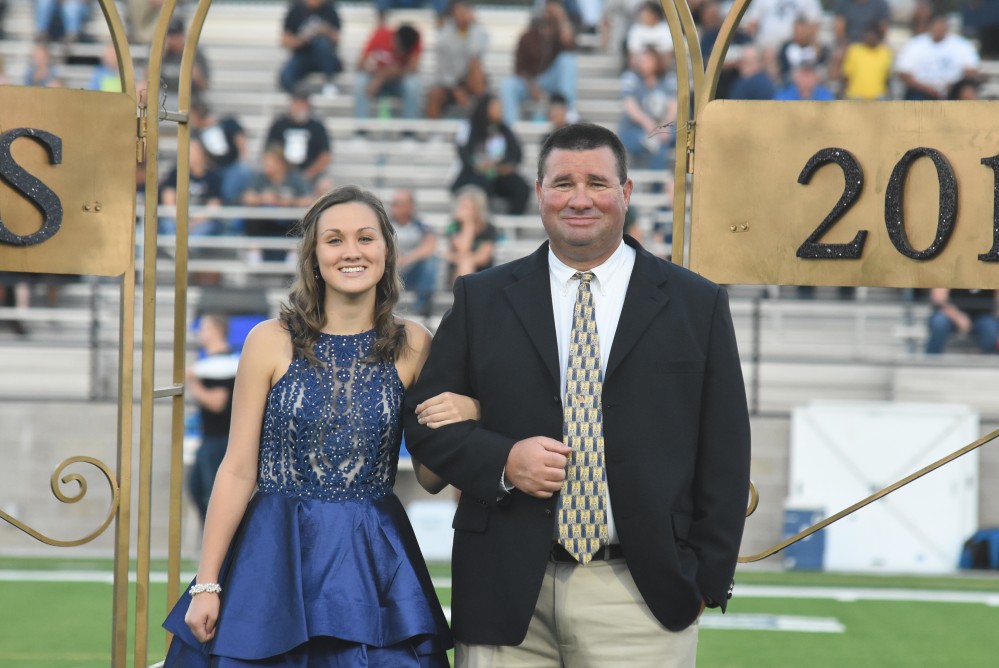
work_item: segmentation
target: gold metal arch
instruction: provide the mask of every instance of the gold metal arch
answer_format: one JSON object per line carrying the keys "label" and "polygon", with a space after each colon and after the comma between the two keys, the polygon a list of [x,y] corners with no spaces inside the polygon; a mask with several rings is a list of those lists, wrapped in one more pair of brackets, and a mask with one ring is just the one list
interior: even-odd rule
{"label": "gold metal arch", "polygon": [[[199,0],[193,13],[181,63],[178,110],[161,110],[159,83],[167,30],[178,0],[164,0],[149,49],[145,91],[136,82],[136,70],[126,30],[114,0],[98,0],[118,61],[121,92],[101,95],[123,95],[135,111],[135,162],[146,164],[146,188],[143,265],[141,365],[135,604],[133,621],[134,645],[131,666],[148,666],[149,585],[153,427],[153,399],[172,398],[169,594],[174,599],[179,591],[179,550],[181,499],[184,371],[186,339],[188,231],[189,137],[188,119],[195,51],[211,0]],[[135,345],[136,237],[129,232],[127,263],[120,277],[117,455],[115,471],[96,458],[84,456],[69,457],[56,468],[51,477],[51,492],[62,503],[77,503],[88,494],[88,481],[81,473],[63,474],[71,464],[88,464],[100,470],[110,488],[109,508],[102,523],[80,539],[53,538],[0,510],[0,518],[41,542],[58,547],[73,547],[92,541],[115,523],[111,665],[116,668],[128,665],[128,645],[130,632],[129,567],[133,481],[133,380]],[[154,388],[157,219],[159,121],[178,122],[178,166],[177,239],[172,383],[166,387]],[[52,251],[49,267],[58,265],[67,253]],[[126,214],[134,221],[135,189],[131,180],[131,206]],[[103,275],[115,275],[121,266]]]}
{"label": "gold metal arch", "polygon": [[[689,234],[687,209],[688,177],[693,181],[697,123],[705,109],[715,96],[723,62],[738,26],[752,0],[735,0],[724,21],[705,68],[691,13],[686,0],[661,0],[674,45],[678,84],[678,108],[676,125],[677,149],[674,170],[674,223],[672,256],[674,263],[689,266]],[[739,556],[739,563],[756,562],[771,556],[920,478],[999,437],[998,429],[937,461],[884,488],[831,516],[756,554]],[[761,501],[757,488],[751,483],[750,498],[746,516],[752,516]]]}

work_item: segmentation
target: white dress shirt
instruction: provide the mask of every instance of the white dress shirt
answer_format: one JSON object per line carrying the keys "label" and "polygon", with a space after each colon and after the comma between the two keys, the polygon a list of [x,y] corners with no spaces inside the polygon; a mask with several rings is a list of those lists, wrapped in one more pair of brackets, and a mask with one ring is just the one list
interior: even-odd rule
{"label": "white dress shirt", "polygon": [[[635,263],[636,251],[622,241],[612,255],[602,264],[591,269],[595,277],[590,284],[594,307],[599,343],[601,366],[601,378],[606,367],[622,310],[627,289]],[[560,375],[560,396],[564,399],[566,388],[566,375],[574,307],[580,282],[571,278],[578,271],[559,260],[549,249],[550,281],[554,320],[558,348]],[[619,542],[608,493],[605,499],[610,544]]]}

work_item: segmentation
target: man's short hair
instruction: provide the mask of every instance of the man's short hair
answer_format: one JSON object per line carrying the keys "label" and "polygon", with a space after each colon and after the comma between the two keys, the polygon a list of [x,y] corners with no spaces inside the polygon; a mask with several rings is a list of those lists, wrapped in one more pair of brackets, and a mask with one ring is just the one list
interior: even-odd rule
{"label": "man's short hair", "polygon": [[398,46],[404,54],[408,55],[413,53],[420,42],[420,34],[411,24],[402,24],[396,29],[395,38]]}
{"label": "man's short hair", "polygon": [[615,155],[619,180],[622,185],[627,181],[627,156],[624,146],[615,133],[608,129],[592,123],[577,123],[568,125],[551,133],[542,146],[538,159],[537,172],[537,179],[540,184],[543,180],[545,164],[551,151],[557,149],[575,151],[582,151],[598,149],[604,147],[610,148]]}

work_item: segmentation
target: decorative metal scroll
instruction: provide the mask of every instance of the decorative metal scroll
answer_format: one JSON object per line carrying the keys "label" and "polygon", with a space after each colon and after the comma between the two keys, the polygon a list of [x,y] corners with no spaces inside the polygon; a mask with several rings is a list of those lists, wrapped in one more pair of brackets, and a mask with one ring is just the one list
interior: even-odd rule
{"label": "decorative metal scroll", "polygon": [[[103,533],[113,520],[118,509],[120,497],[120,491],[112,471],[106,464],[95,458],[87,456],[75,456],[65,460],[53,471],[50,481],[52,493],[60,502],[70,504],[79,502],[87,495],[88,487],[86,478],[76,472],[60,477],[64,470],[74,464],[83,463],[92,465],[102,473],[110,488],[111,498],[108,511],[102,523],[90,533],[78,539],[62,540],[48,536],[22,522],[5,512],[0,511],[0,518],[39,541],[57,547],[71,547],[88,543]],[[74,482],[79,486],[75,493],[66,494],[60,485],[69,485]]]}

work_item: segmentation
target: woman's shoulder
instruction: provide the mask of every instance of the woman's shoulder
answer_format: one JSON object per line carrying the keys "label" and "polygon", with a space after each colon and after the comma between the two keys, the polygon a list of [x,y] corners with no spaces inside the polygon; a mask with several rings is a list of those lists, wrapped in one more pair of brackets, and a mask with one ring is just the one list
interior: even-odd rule
{"label": "woman's shoulder", "polygon": [[276,318],[272,318],[261,322],[252,328],[246,338],[243,348],[243,354],[262,355],[275,354],[287,351],[289,355],[292,348],[291,336],[283,322]]}
{"label": "woman's shoulder", "polygon": [[405,332],[405,343],[396,362],[397,371],[405,387],[409,387],[419,373],[429,354],[432,336],[428,329],[422,324],[405,318],[397,317],[397,322],[404,326]]}
{"label": "woman's shoulder", "polygon": [[430,343],[432,339],[432,335],[426,326],[416,321],[407,318],[397,317],[397,322],[404,327],[406,336],[406,344],[405,348],[418,353],[429,347]]}

